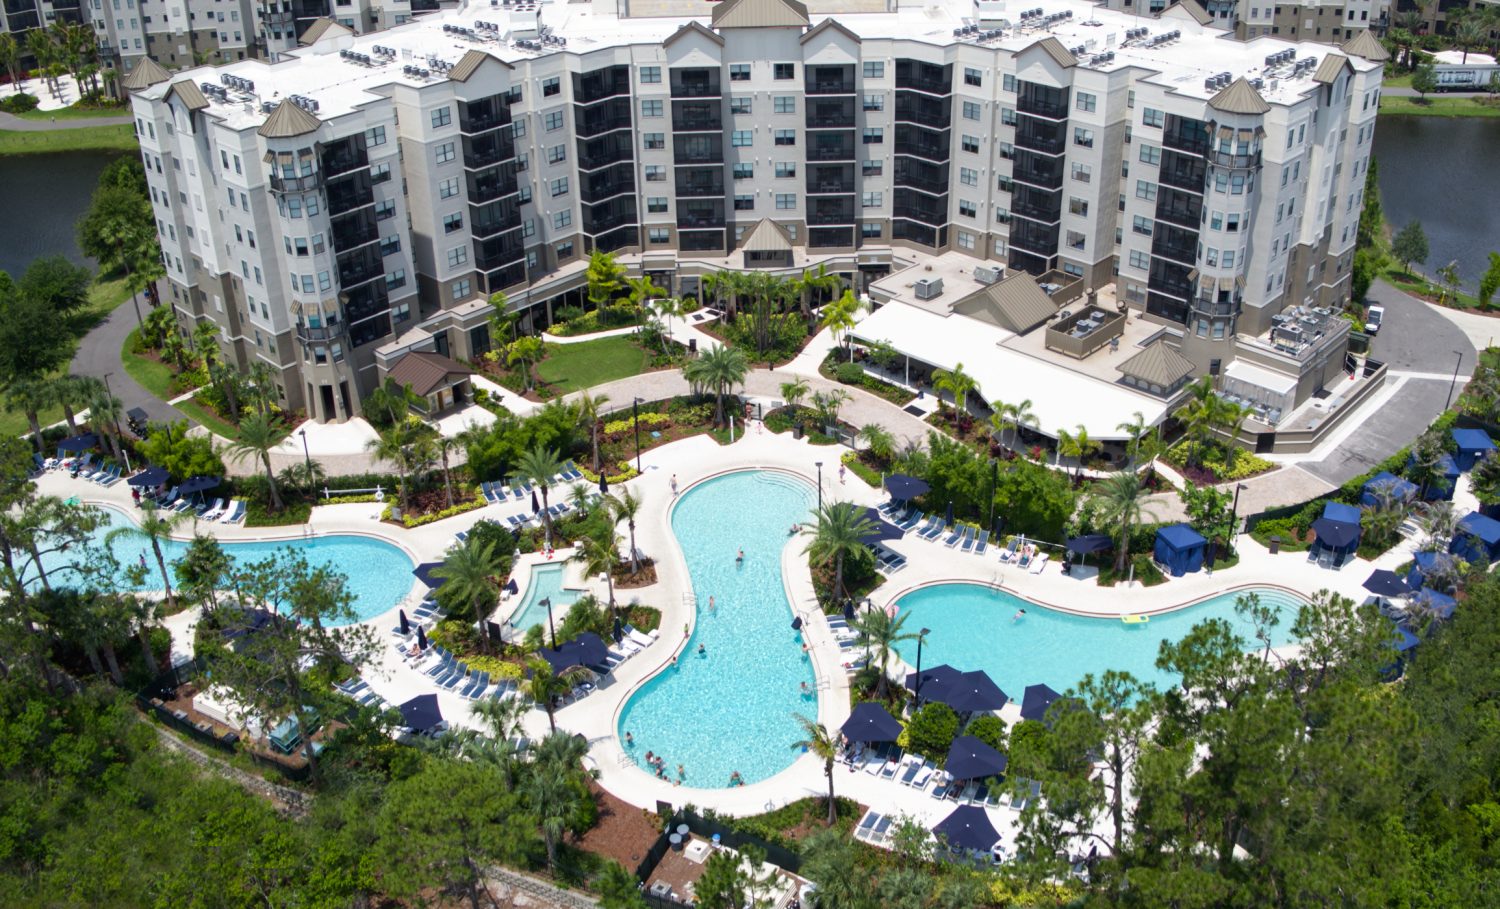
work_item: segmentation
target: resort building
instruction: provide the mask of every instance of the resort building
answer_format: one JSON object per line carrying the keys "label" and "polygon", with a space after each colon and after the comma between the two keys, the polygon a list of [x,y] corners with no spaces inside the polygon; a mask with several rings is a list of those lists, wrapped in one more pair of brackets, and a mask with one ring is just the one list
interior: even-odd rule
{"label": "resort building", "polygon": [[[1294,40],[1310,40],[1336,43],[1350,39],[1360,30],[1371,29],[1382,35],[1388,25],[1391,0],[1311,0],[1301,3],[1280,3],[1239,0],[1184,0],[1180,5],[1189,10],[1204,24],[1230,31],[1242,39],[1272,35]],[[1103,5],[1120,12],[1153,15],[1161,13],[1171,4],[1166,0],[1105,0]]]}
{"label": "resort building", "polygon": [[554,304],[579,299],[589,250],[606,249],[674,293],[696,293],[701,276],[729,267],[795,272],[821,264],[876,297],[877,281],[946,253],[973,268],[1046,275],[1118,298],[1198,373],[1220,373],[1253,350],[1296,365],[1297,395],[1343,367],[1343,324],[1330,314],[1345,302],[1385,52],[1363,32],[1342,46],[1261,36],[1242,42],[1182,4],[1149,17],[1070,0],[1025,9],[986,0],[832,0],[807,7],[795,0],[657,1],[644,16],[623,0],[565,4],[478,0],[366,37],[324,19],[273,64],[254,59],[172,75],[144,61],[127,77],[179,321],[215,320],[229,360],[275,366],[288,404],[324,421],[357,415],[360,397],[411,350],[464,360],[489,348],[487,297],[496,291],[544,325]]}

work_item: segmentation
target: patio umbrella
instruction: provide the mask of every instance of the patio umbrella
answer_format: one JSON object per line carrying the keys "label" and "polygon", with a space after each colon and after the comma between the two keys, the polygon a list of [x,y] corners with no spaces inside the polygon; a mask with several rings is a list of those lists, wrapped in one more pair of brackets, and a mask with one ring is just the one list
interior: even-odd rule
{"label": "patio umbrella", "polygon": [[849,718],[839,730],[851,741],[859,741],[872,743],[895,742],[902,731],[902,725],[880,703],[866,702],[855,706]]}
{"label": "patio umbrella", "polygon": [[221,481],[218,477],[200,475],[185,479],[179,487],[179,495],[185,495],[197,493],[217,487]]}
{"label": "patio umbrella", "polygon": [[601,495],[608,495],[609,490],[607,478],[602,470],[600,473],[598,487]]}
{"label": "patio umbrella", "polygon": [[[933,686],[941,687],[955,680],[961,675],[960,671],[947,664],[940,664],[935,666],[924,668],[921,672],[921,683],[923,693],[929,696],[936,690]],[[918,674],[914,672],[907,675],[904,686],[909,690],[916,691]]]}
{"label": "patio umbrella", "polygon": [[413,575],[429,588],[434,590],[442,586],[444,579],[435,576],[431,573],[436,569],[442,568],[444,562],[426,562],[420,564],[413,569]]}
{"label": "patio umbrella", "polygon": [[424,651],[430,647],[425,633],[425,629],[421,626],[417,626],[417,641],[418,649]]}
{"label": "patio umbrella", "polygon": [[1113,539],[1107,534],[1089,534],[1070,539],[1067,543],[1067,551],[1075,554],[1084,555],[1110,550],[1114,547]]}
{"label": "patio umbrella", "polygon": [[608,647],[598,635],[592,632],[584,632],[575,639],[563,645],[562,649],[570,648],[578,654],[578,665],[591,666],[603,663],[608,656]]}
{"label": "patio umbrella", "polygon": [[518,582],[512,577],[506,584],[504,588],[505,592],[511,595],[517,594],[519,590]]}
{"label": "patio umbrella", "polygon": [[65,439],[58,443],[58,449],[67,452],[79,452],[91,449],[98,444],[98,436],[93,433],[83,433]]}
{"label": "patio umbrella", "polygon": [[941,701],[960,713],[987,712],[1001,709],[1010,699],[983,670],[963,673],[951,682],[943,686],[939,695],[934,695],[932,699]]}
{"label": "patio umbrella", "polygon": [[945,518],[946,524],[952,525],[954,520],[954,509],[953,504],[951,501],[946,505]]}
{"label": "patio umbrella", "polygon": [[846,599],[843,608],[843,615],[847,622],[854,620],[856,611],[855,609],[855,605],[852,599]]}
{"label": "patio umbrella", "polygon": [[614,619],[613,626],[613,638],[616,643],[620,643],[623,639],[624,635],[623,624],[622,620],[618,616]]}
{"label": "patio umbrella", "polygon": [[141,488],[158,486],[165,482],[169,479],[169,473],[165,468],[157,467],[149,467],[127,480],[128,485]]}
{"label": "patio umbrella", "polygon": [[947,842],[950,846],[970,851],[988,851],[999,841],[1000,836],[984,809],[976,806],[966,805],[957,808],[947,817],[936,825],[932,831],[934,835]]}
{"label": "patio umbrella", "polygon": [[410,633],[410,625],[408,616],[402,608],[398,613],[400,633],[404,636]]}
{"label": "patio umbrella", "polygon": [[925,481],[919,478],[903,474],[893,474],[886,478],[885,485],[892,498],[899,500],[908,500],[926,493],[930,490],[930,485]]}
{"label": "patio umbrella", "polygon": [[1363,584],[1363,588],[1381,597],[1402,597],[1411,593],[1411,588],[1399,575],[1392,571],[1385,569],[1377,569],[1372,574]]}
{"label": "patio umbrella", "polygon": [[799,616],[795,616],[792,622],[791,626],[793,630],[801,630],[804,624],[803,619]]}
{"label": "patio umbrella", "polygon": [[534,515],[540,512],[541,508],[538,496],[536,491],[534,488],[531,492],[531,506]]}
{"label": "patio umbrella", "polygon": [[901,529],[883,519],[876,508],[865,508],[862,517],[873,525],[871,530],[862,536],[862,542],[867,545],[872,545],[889,540],[900,539],[904,534]]}
{"label": "patio umbrella", "polygon": [[1358,524],[1326,518],[1319,518],[1313,522],[1311,526],[1319,541],[1326,545],[1336,549],[1342,549],[1352,544],[1359,536],[1360,528]]}
{"label": "patio umbrella", "polygon": [[1044,718],[1048,708],[1056,700],[1060,697],[1059,693],[1044,684],[1036,684],[1027,687],[1024,692],[1021,713],[1022,719],[1040,720]]}
{"label": "patio umbrella", "polygon": [[954,779],[977,779],[1001,775],[1005,771],[1008,762],[1006,757],[990,745],[973,736],[965,736],[955,738],[948,753],[944,767]]}
{"label": "patio umbrella", "polygon": [[400,705],[399,709],[402,716],[403,724],[415,731],[422,732],[433,728],[443,721],[440,711],[436,694],[422,694]]}

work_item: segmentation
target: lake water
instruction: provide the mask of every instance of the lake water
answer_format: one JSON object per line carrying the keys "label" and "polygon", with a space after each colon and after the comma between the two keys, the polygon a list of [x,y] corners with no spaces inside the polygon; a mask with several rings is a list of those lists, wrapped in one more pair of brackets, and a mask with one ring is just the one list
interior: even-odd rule
{"label": "lake water", "polygon": [[117,156],[110,153],[71,152],[45,155],[0,156],[0,197],[5,215],[0,221],[0,268],[18,277],[32,260],[41,256],[61,254],[80,264],[92,265],[77,247],[74,226],[86,211],[99,174]]}
{"label": "lake water", "polygon": [[1500,119],[1425,117],[1381,117],[1374,142],[1385,218],[1397,229],[1414,219],[1421,221],[1431,247],[1425,270],[1429,275],[1456,258],[1465,287],[1473,288],[1488,265],[1488,253],[1500,250],[1500,179],[1495,178],[1491,164],[1495,149],[1500,148]]}

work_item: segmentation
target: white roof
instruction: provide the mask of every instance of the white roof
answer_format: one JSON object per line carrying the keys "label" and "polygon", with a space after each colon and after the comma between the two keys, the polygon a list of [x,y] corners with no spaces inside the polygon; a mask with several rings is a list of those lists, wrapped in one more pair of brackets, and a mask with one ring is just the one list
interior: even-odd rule
{"label": "white roof", "polygon": [[1437,63],[1455,65],[1488,66],[1495,64],[1495,57],[1482,53],[1470,52],[1465,55],[1462,51],[1454,50],[1437,51],[1432,55]]}
{"label": "white roof", "polygon": [[1234,359],[1224,369],[1224,375],[1277,394],[1286,394],[1292,392],[1298,384],[1297,378],[1269,370],[1242,359]]}
{"label": "white roof", "polygon": [[1139,411],[1149,426],[1163,418],[1167,409],[1165,401],[1118,384],[1107,382],[1001,345],[1012,336],[1012,332],[960,315],[941,315],[894,301],[865,317],[853,333],[867,342],[882,341],[909,356],[946,369],[959,363],[978,383],[978,394],[987,402],[998,400],[1013,403],[1030,399],[1039,431],[1055,438],[1059,430],[1074,431],[1081,424],[1094,439],[1104,440],[1129,438],[1117,426]]}

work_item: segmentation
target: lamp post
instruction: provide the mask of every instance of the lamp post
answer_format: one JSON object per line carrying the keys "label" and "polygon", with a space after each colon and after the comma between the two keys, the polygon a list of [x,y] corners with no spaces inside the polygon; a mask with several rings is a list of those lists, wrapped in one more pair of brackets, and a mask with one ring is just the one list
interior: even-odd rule
{"label": "lamp post", "polygon": [[1455,366],[1449,392],[1445,404],[1444,410],[1447,410],[1452,401],[1456,388],[1456,384],[1462,361],[1462,351],[1453,351],[1456,356]]}
{"label": "lamp post", "polygon": [[305,461],[307,472],[307,482],[311,484],[313,475],[310,458],[310,451],[306,437],[306,433],[305,429],[299,429],[298,433],[301,438],[304,448]]}
{"label": "lamp post", "polygon": [[821,513],[823,505],[822,496],[822,488],[821,475],[822,461],[818,461],[814,463],[817,470],[818,511]]}
{"label": "lamp post", "polygon": [[1228,531],[1227,540],[1228,541],[1231,555],[1234,550],[1234,538],[1236,534],[1237,522],[1237,510],[1240,491],[1247,487],[1242,483],[1238,483],[1235,488]]}
{"label": "lamp post", "polygon": [[923,627],[919,632],[917,637],[918,643],[916,670],[916,681],[914,693],[914,710],[920,706],[920,691],[922,686],[923,680],[921,668],[922,664],[922,651],[925,638],[930,632],[930,629]]}
{"label": "lamp post", "polygon": [[553,618],[552,605],[549,597],[544,597],[541,602],[547,610],[548,622],[552,648],[555,651],[557,647],[555,636],[555,629],[553,623]]}
{"label": "lamp post", "polygon": [[987,515],[987,520],[985,526],[987,530],[993,531],[994,515],[994,500],[997,486],[998,466],[998,462],[996,458],[992,457],[989,461],[990,471],[990,490]]}
{"label": "lamp post", "polygon": [[632,408],[635,443],[636,451],[637,469],[638,473],[643,473],[643,469],[641,465],[641,449],[639,429],[638,410],[638,406],[642,399],[638,396],[633,398],[632,404]]}

